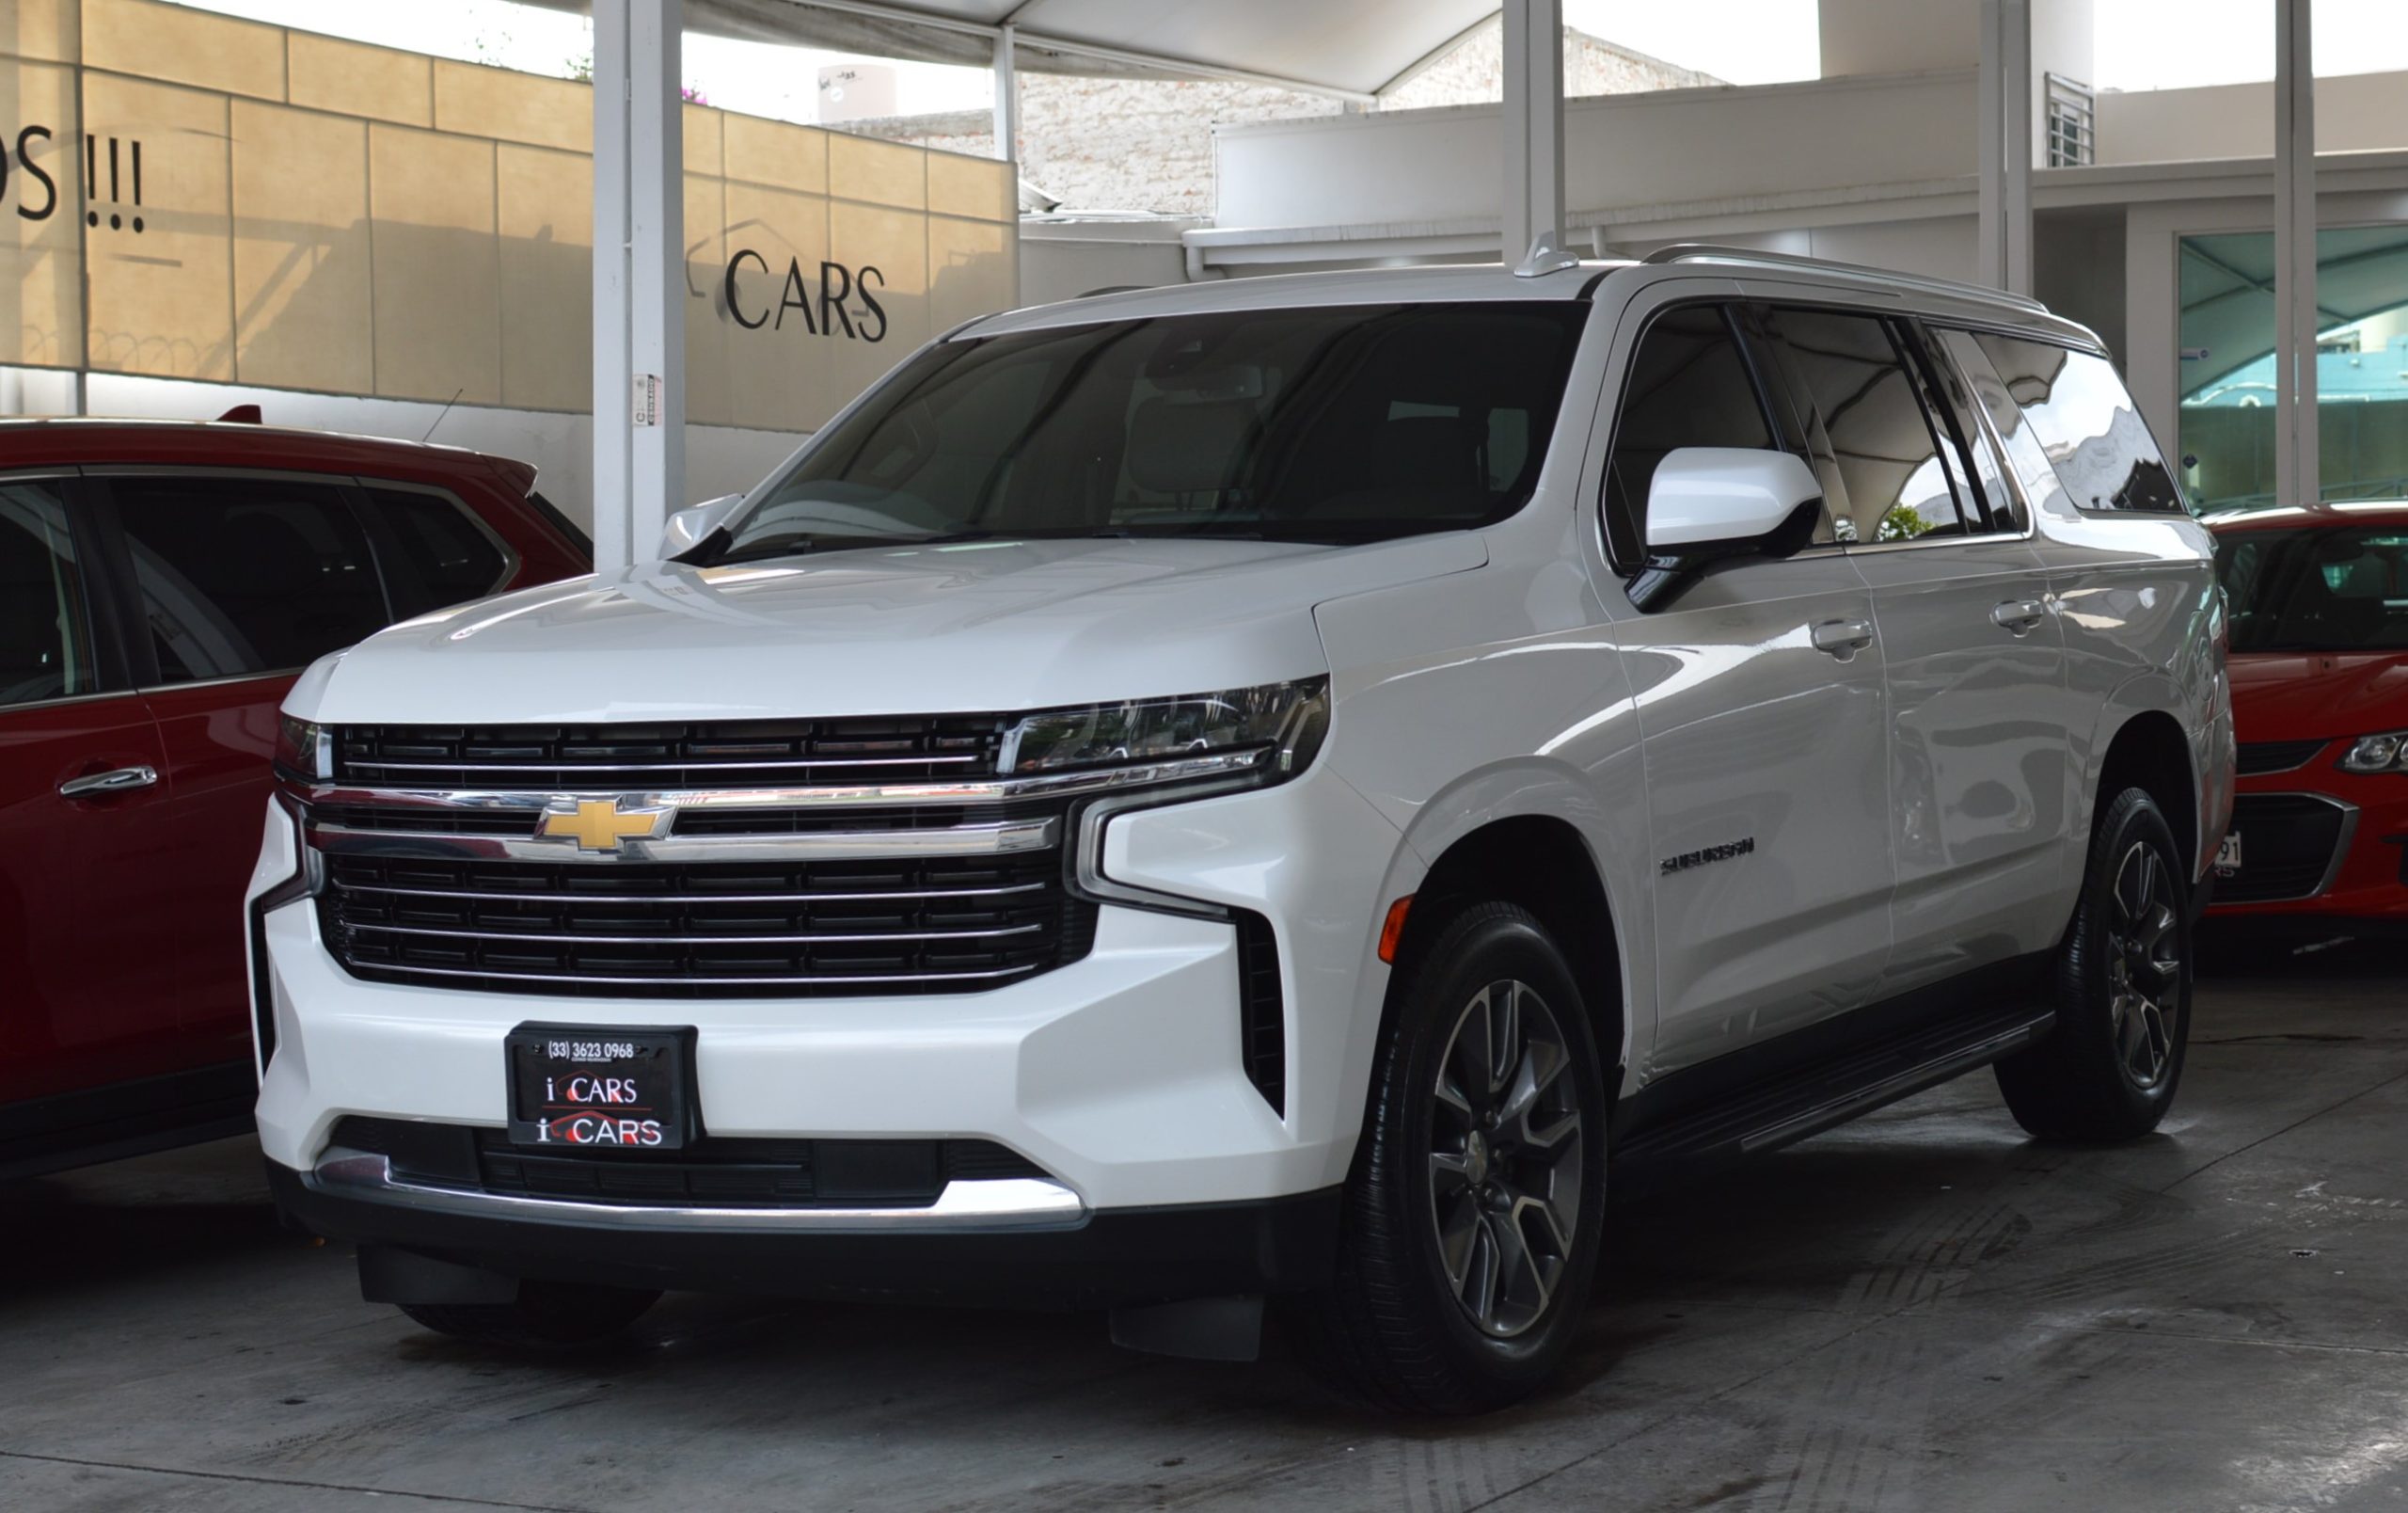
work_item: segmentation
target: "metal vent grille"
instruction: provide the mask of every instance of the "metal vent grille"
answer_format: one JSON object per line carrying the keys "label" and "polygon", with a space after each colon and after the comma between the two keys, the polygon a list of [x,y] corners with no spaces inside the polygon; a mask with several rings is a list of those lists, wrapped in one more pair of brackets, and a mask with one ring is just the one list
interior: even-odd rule
{"label": "metal vent grille", "polygon": [[973,992],[1002,985],[1083,958],[1094,939],[1094,907],[1069,895],[1058,848],[1008,856],[759,865],[582,865],[330,855],[319,905],[325,939],[347,971],[371,980],[505,992],[656,997],[865,995]]}
{"label": "metal vent grille", "polygon": [[2238,749],[2237,772],[2242,775],[2263,774],[2293,770],[2305,764],[2330,743],[2324,739],[2303,741],[2242,743]]}
{"label": "metal vent grille", "polygon": [[2242,795],[2236,804],[2232,828],[2241,835],[2242,864],[2237,874],[2218,879],[2212,899],[2219,903],[2265,902],[2313,897],[2323,889],[2348,829],[2352,811],[2337,804],[2309,795]]}
{"label": "metal vent grille", "polygon": [[1235,914],[1240,978],[1240,1019],[1243,1061],[1247,1076],[1274,1110],[1284,1117],[1286,1071],[1284,998],[1275,934],[1268,919],[1258,914],[1241,911]]}

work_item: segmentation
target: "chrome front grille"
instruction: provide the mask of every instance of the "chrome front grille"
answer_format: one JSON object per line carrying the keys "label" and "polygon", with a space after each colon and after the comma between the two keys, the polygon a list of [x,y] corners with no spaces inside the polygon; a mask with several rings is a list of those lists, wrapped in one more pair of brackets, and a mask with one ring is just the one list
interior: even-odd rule
{"label": "chrome front grille", "polygon": [[[369,727],[335,731],[335,778],[289,789],[304,805],[306,837],[324,866],[318,906],[325,941],[347,971],[369,980],[530,994],[657,997],[863,995],[976,992],[1027,978],[1083,957],[1093,940],[1095,905],[1073,895],[1065,852],[1078,795],[1114,781],[1102,776],[1009,783],[992,776],[993,742],[957,753],[944,745],[1001,727],[983,718],[765,726],[447,730]],[[912,744],[914,752],[858,758],[920,764],[902,773],[831,768],[822,782],[677,787],[653,781],[662,775],[757,780],[765,746],[781,742],[793,760],[831,764],[836,737],[856,754],[879,739]],[[960,756],[971,771],[938,778],[936,764]],[[630,773],[627,759],[650,754],[661,764]]]}
{"label": "chrome front grille", "polygon": [[319,903],[325,936],[347,969],[365,979],[506,991],[626,996],[827,995],[977,991],[1031,976],[1083,954],[1092,935],[1091,909],[1068,896],[1057,853],[1041,852],[1022,857],[819,864],[783,867],[627,865],[609,868],[388,856],[333,855]]}

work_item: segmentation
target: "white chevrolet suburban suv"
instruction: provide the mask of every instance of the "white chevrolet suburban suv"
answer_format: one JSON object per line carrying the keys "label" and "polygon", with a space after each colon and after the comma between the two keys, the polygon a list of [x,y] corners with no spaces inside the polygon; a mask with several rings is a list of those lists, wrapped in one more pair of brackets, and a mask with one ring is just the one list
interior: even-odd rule
{"label": "white chevrolet suburban suv", "polygon": [[2163,1117],[2184,1064],[2194,916],[2231,802],[2234,748],[2211,551],[2095,336],[2028,301],[1975,288],[1751,252],[1683,247],[1646,260],[1271,278],[1094,297],[974,321],[908,358],[749,495],[673,517],[664,561],[423,615],[312,667],[285,705],[279,786],[249,900],[263,1140],[279,1204],[310,1231],[356,1242],[364,1294],[456,1335],[562,1343],[620,1329],[667,1287],[1109,1307],[1116,1338],[1141,1347],[1247,1358],[1272,1304],[1343,1381],[1408,1411],[1473,1411],[1531,1391],[1578,1330],[1614,1194],[1785,1143],[1985,1064],[2023,1128],[2049,1139],[2130,1139]]}

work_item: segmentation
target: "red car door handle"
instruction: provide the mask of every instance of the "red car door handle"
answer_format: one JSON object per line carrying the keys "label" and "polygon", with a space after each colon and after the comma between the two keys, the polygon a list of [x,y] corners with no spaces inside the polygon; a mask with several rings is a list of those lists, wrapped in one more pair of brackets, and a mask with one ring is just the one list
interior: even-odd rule
{"label": "red car door handle", "polygon": [[86,775],[59,783],[57,790],[61,796],[70,798],[99,797],[120,792],[151,788],[158,783],[157,770],[148,765],[136,765]]}

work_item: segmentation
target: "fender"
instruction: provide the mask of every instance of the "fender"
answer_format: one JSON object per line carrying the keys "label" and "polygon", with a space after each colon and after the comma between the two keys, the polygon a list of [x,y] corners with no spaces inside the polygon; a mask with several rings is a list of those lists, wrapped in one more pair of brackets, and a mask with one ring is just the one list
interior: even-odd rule
{"label": "fender", "polygon": [[[2080,755],[2078,788],[2068,811],[2077,817],[2076,844],[2068,847],[2068,889],[2077,889],[2087,852],[2086,842],[2095,816],[2105,756],[2119,733],[2133,718],[2149,712],[2168,714],[2185,732],[2194,802],[2192,815],[2167,817],[2181,839],[2180,826],[2188,824],[2195,865],[2204,870],[2215,852],[2208,838],[2220,833],[2231,808],[2231,757],[2232,729],[2228,695],[2219,698],[2214,692],[2224,684],[2219,671],[2210,690],[2184,690],[2168,672],[2154,670],[2136,675],[2118,685],[2101,705],[2085,749]],[[2213,755],[2220,746],[2225,756],[2219,772]]]}
{"label": "fender", "polygon": [[[1512,819],[1545,819],[1569,824],[1577,833],[1606,895],[1622,995],[1622,1043],[1610,1049],[1609,1065],[1634,1066],[1653,1035],[1656,1005],[1645,984],[1653,983],[1653,898],[1641,884],[1644,869],[1610,860],[1633,840],[1616,834],[1614,813],[1644,815],[1643,780],[1635,743],[1597,772],[1587,775],[1566,764],[1535,757],[1504,761],[1474,772],[1445,787],[1421,806],[1405,831],[1404,843],[1418,869],[1409,884],[1392,872],[1390,900],[1414,889],[1450,848],[1482,829]],[[1624,802],[1608,804],[1602,796],[1608,793]]]}

